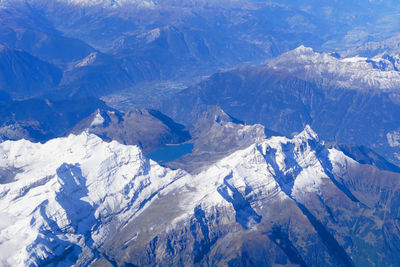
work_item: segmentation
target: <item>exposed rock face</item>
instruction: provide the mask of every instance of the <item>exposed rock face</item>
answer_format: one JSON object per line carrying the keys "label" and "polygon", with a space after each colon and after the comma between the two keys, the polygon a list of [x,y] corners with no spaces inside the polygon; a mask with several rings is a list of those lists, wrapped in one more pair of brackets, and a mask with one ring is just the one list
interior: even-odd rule
{"label": "exposed rock face", "polygon": [[119,113],[118,111],[99,109],[90,116],[77,124],[71,132],[75,133],[79,133],[86,130],[99,136],[107,141],[115,140],[123,144],[134,145],[139,145],[145,154],[146,154],[167,144],[173,144],[185,142],[190,139],[190,135],[183,125],[175,123],[173,120],[157,111],[144,109],[132,111],[125,114]]}
{"label": "exposed rock face", "polygon": [[31,99],[22,101],[11,101],[13,100],[0,101],[0,141],[25,139],[35,142],[45,142],[53,138],[62,137],[66,136],[70,133],[78,134],[86,130],[99,136],[107,141],[115,140],[123,144],[134,145],[139,145],[146,154],[167,144],[173,144],[185,142],[191,138],[190,134],[183,125],[176,123],[170,118],[158,111],[145,109],[132,111],[125,114],[113,109],[109,107],[102,101],[95,98],[87,97],[89,98],[74,98],[66,100]]}
{"label": "exposed rock face", "polygon": [[[225,113],[223,110],[215,106],[211,106],[204,112],[200,116],[188,129],[192,137],[190,141],[194,146],[192,153],[166,165],[175,168],[180,168],[190,172],[195,171],[199,171],[202,167],[206,167],[237,150],[245,148],[255,143],[260,142],[265,139],[265,128],[261,125],[246,125]],[[267,131],[269,135],[271,133]]]}
{"label": "exposed rock face", "polygon": [[336,149],[327,149],[311,129],[307,128],[293,138],[273,137],[236,152],[197,174],[190,175],[182,171],[172,171],[144,158],[137,147],[127,146],[114,142],[106,143],[96,136],[85,134],[52,140],[45,144],[33,144],[27,141],[8,141],[0,144],[0,165],[2,177],[0,188],[0,210],[3,220],[0,227],[2,241],[0,249],[9,253],[0,259],[3,264],[19,265],[67,262],[71,264],[100,266],[113,264],[147,266],[226,265],[230,266],[265,265],[337,266],[398,265],[400,260],[397,249],[400,235],[397,227],[400,175],[357,163]]}

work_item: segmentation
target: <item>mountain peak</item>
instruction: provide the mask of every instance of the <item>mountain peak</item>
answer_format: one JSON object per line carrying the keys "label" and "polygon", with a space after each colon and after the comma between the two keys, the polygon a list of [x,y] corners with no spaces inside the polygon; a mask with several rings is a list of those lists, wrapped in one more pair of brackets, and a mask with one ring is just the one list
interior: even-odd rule
{"label": "mountain peak", "polygon": [[[295,48],[292,52],[295,52],[297,54],[313,54],[314,52],[314,51],[311,47],[307,47],[303,45],[298,46],[300,47]],[[289,52],[291,52],[290,50]]]}
{"label": "mountain peak", "polygon": [[186,141],[191,137],[184,126],[175,122],[170,118],[158,111],[143,108],[130,111],[124,114],[112,109],[98,109],[88,117],[80,121],[71,131],[77,133],[89,128],[89,132],[98,135],[104,140],[116,140],[120,143],[134,145],[139,145],[145,154],[155,150],[167,144],[174,144]]}
{"label": "mountain peak", "polygon": [[216,123],[222,125],[230,122],[235,123],[244,124],[244,123],[234,118],[228,114],[218,106],[209,106],[200,116],[195,124],[197,124],[201,121],[213,124]]}
{"label": "mountain peak", "polygon": [[312,129],[310,125],[306,125],[302,132],[301,132],[294,137],[303,140],[316,140],[314,141],[319,142],[319,138],[316,132]]}

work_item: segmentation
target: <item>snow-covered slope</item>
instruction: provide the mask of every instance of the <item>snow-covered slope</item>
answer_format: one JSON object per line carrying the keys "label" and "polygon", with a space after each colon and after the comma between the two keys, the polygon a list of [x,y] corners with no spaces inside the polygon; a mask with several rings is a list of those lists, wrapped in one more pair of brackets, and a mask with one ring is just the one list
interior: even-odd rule
{"label": "snow-covered slope", "polygon": [[[377,182],[381,191],[393,190],[392,195],[381,196],[382,202],[394,207],[398,205],[396,189],[400,179],[399,175],[388,178],[386,173],[375,174],[376,170],[363,166],[334,149],[327,149],[309,126],[304,131],[291,139],[284,137],[274,137],[236,152],[214,164],[195,176],[187,176],[174,183],[174,189],[162,191],[163,197],[158,199],[105,244],[102,250],[119,263],[132,263],[139,266],[185,266],[200,265],[227,266],[236,262],[241,266],[246,266],[246,262],[259,266],[298,264],[302,266],[345,266],[362,265],[372,261],[378,263],[398,262],[400,259],[389,252],[378,255],[391,241],[384,240],[382,232],[398,237],[398,232],[390,230],[372,231],[392,222],[394,214],[382,213],[375,187]],[[367,178],[358,174],[361,170],[368,172]],[[105,265],[104,258],[95,262],[100,266]],[[376,207],[379,212],[375,214],[371,212],[369,207]]]}
{"label": "snow-covered slope", "polygon": [[[371,232],[367,238],[353,233],[363,229],[378,228],[391,222],[395,215],[381,210],[388,205],[395,211],[398,204],[396,191],[379,196],[376,192],[387,192],[399,187],[399,177],[366,169],[370,174],[363,181],[353,177],[365,168],[336,149],[327,149],[308,125],[304,131],[292,138],[272,137],[231,154],[197,174],[190,175],[183,171],[164,168],[145,158],[137,147],[122,145],[114,141],[107,143],[94,135],[85,133],[52,140],[44,144],[25,141],[7,141],[0,144],[0,261],[2,266],[52,265],[56,266],[85,265],[101,266],[133,264],[143,266],[227,265],[231,261],[251,259],[257,265],[290,264],[306,264],[311,266],[320,264],[352,266],[352,261],[359,263],[365,260],[385,263],[389,260],[400,260],[389,253],[378,254],[388,244],[395,245],[394,241],[384,239],[382,232]],[[257,246],[254,250],[243,252],[244,246]],[[388,229],[386,233],[398,237],[398,232]],[[357,226],[356,221],[365,222],[364,226]],[[375,206],[376,214],[368,211]],[[374,190],[376,182],[381,190]],[[368,241],[373,238],[373,244]]]}
{"label": "snow-covered slope", "polygon": [[27,266],[62,261],[66,267],[77,261],[85,265],[97,256],[94,249],[112,234],[115,227],[132,216],[152,198],[157,191],[184,175],[181,171],[168,170],[145,158],[137,147],[122,145],[116,142],[106,143],[96,136],[83,133],[79,136],[71,135],[66,138],[54,139],[44,144],[30,142],[23,140],[13,142],[7,141],[0,145],[0,169],[2,176],[0,183],[0,266]]}
{"label": "snow-covered slope", "polygon": [[[326,149],[316,133],[308,125],[304,130],[293,138],[275,136],[233,153],[194,176],[190,178],[190,186],[197,188],[184,198],[190,199],[189,204],[183,210],[189,213],[198,205],[211,209],[215,206],[225,206],[240,200],[235,198],[235,194],[241,195],[242,200],[246,202],[245,198],[252,198],[260,195],[267,198],[276,197],[283,199],[288,198],[298,199],[300,202],[308,194],[319,194],[322,184],[332,184],[330,175],[340,173],[349,165],[357,165],[357,162],[347,157],[341,152],[335,149]],[[241,214],[250,218],[244,218],[244,227],[250,227],[247,225],[253,219],[251,214]],[[176,183],[186,185],[187,177]],[[239,209],[234,212],[241,212]]]}
{"label": "snow-covered slope", "polygon": [[322,83],[323,86],[331,86],[344,88],[359,89],[399,90],[400,86],[400,74],[399,70],[400,58],[398,55],[390,55],[386,53],[380,54],[372,58],[358,57],[353,57],[339,58],[332,54],[314,52],[312,48],[301,46],[282,55],[271,61],[268,65],[275,69],[280,69],[288,71],[296,75],[300,78],[318,83]]}

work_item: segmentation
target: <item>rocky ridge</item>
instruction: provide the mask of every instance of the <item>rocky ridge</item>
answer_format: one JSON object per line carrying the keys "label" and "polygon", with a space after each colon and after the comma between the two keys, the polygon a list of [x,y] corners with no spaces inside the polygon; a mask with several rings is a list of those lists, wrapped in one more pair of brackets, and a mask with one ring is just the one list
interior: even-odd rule
{"label": "rocky ridge", "polygon": [[400,74],[399,69],[400,59],[399,55],[394,54],[382,53],[370,58],[357,56],[341,58],[337,53],[319,53],[308,47],[301,46],[286,53],[270,61],[267,66],[277,70],[287,71],[302,79],[314,82],[324,87],[329,88],[334,87],[361,90],[375,89],[385,91],[397,91],[400,87]]}

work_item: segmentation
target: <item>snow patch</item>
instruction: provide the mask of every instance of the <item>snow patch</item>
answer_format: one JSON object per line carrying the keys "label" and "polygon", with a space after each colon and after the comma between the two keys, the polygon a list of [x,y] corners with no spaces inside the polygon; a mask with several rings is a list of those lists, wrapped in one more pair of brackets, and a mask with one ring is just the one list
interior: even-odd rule
{"label": "snow patch", "polygon": [[154,41],[160,37],[161,33],[161,32],[160,28],[156,28],[148,32],[144,33],[140,35],[138,35],[138,38],[144,38],[146,43],[148,44]]}
{"label": "snow patch", "polygon": [[105,121],[105,119],[101,116],[100,111],[97,111],[97,112],[91,124],[90,125],[91,127],[100,126],[98,125],[103,125],[103,124]]}
{"label": "snow patch", "polygon": [[74,66],[78,67],[82,67],[90,65],[94,63],[98,55],[98,53],[96,52],[92,52],[94,53],[91,53],[80,62]]}
{"label": "snow patch", "polygon": [[400,131],[392,131],[388,133],[386,135],[389,146],[394,147],[399,147],[400,145]]}

